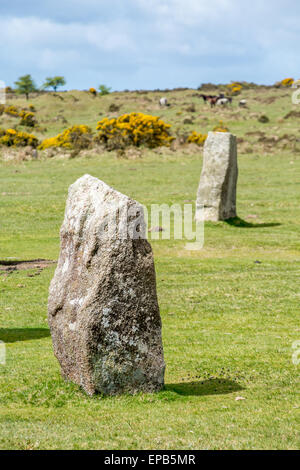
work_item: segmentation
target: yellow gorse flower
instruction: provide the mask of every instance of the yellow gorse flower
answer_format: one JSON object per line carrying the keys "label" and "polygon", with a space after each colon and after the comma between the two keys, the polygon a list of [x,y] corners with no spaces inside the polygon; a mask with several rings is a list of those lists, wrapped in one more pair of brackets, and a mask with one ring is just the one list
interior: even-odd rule
{"label": "yellow gorse flower", "polygon": [[[39,147],[40,150],[44,150],[48,148],[55,147],[61,147],[69,149],[73,149],[77,142],[84,136],[92,138],[92,130],[89,126],[83,125],[75,125],[67,129],[63,132],[54,137],[43,140]],[[88,138],[86,142],[88,145]]]}
{"label": "yellow gorse flower", "polygon": [[224,125],[223,121],[220,120],[218,125],[213,128],[213,131],[216,132],[229,132],[229,129]]}
{"label": "yellow gorse flower", "polygon": [[5,113],[14,117],[19,117],[20,113],[20,109],[17,107],[13,105],[7,106],[4,110]]}
{"label": "yellow gorse flower", "polygon": [[243,88],[241,84],[236,82],[226,85],[231,95],[239,95]]}
{"label": "yellow gorse flower", "polygon": [[142,113],[129,113],[116,118],[111,119],[105,118],[98,122],[97,128],[98,134],[96,138],[99,142],[105,143],[109,146],[125,146],[130,145],[139,146],[143,145],[150,148],[161,146],[169,146],[173,139],[175,138],[170,135],[170,130],[171,126],[167,124],[158,117],[144,114]]}
{"label": "yellow gorse flower", "polygon": [[95,96],[97,95],[97,90],[95,88],[91,87],[89,90],[89,94],[90,93]]}
{"label": "yellow gorse flower", "polygon": [[200,146],[203,146],[207,138],[207,134],[204,134],[198,133],[195,131],[193,131],[192,134],[189,135],[187,139],[187,142],[192,143],[194,143]]}
{"label": "yellow gorse flower", "polygon": [[287,79],[283,79],[281,82],[281,85],[285,87],[289,87],[293,85],[294,81],[294,79],[292,78],[285,78]]}
{"label": "yellow gorse flower", "polygon": [[20,124],[25,126],[32,127],[36,124],[35,113],[34,115],[35,108],[31,105],[29,106],[29,110],[27,109],[23,109],[13,105],[9,105],[11,106],[1,108],[1,114],[4,112],[10,116],[18,118],[20,116],[21,120]]}
{"label": "yellow gorse flower", "polygon": [[34,127],[35,123],[36,123],[35,116],[33,112],[29,112],[24,110],[22,110],[19,115],[21,117],[21,121],[20,124],[25,126]]}
{"label": "yellow gorse flower", "polygon": [[0,145],[3,145],[11,147],[23,147],[28,146],[37,147],[38,143],[38,141],[37,137],[32,134],[29,134],[25,132],[19,132],[13,129],[5,129],[7,130],[0,129]]}

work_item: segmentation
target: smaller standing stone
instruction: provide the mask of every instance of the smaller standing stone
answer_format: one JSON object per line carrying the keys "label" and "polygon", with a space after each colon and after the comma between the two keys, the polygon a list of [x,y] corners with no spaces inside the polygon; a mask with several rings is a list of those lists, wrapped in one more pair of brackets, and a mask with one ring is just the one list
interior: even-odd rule
{"label": "smaller standing stone", "polygon": [[218,132],[209,132],[204,148],[203,165],[197,196],[196,220],[215,221],[226,220],[230,218],[236,217],[236,189],[238,173],[237,158],[237,146],[236,137],[230,133]]}

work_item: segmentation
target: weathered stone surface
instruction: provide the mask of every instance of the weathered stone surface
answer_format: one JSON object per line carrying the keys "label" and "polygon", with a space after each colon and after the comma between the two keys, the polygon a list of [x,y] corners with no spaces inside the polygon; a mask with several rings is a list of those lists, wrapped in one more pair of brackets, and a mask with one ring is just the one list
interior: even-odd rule
{"label": "weathered stone surface", "polygon": [[216,132],[210,132],[204,146],[203,165],[197,197],[197,203],[196,220],[214,221],[225,220],[236,216],[236,189],[238,173],[237,158],[237,148],[236,137],[230,133]]}
{"label": "weathered stone surface", "polygon": [[161,322],[156,292],[155,271],[151,247],[145,237],[145,229],[143,209],[137,202],[118,192],[96,178],[86,175],[74,183],[69,189],[64,221],[61,230],[61,250],[57,268],[50,287],[48,307],[48,316],[55,354],[59,361],[63,376],[67,379],[79,385],[89,394],[99,392],[105,394],[134,393],[139,391],[152,392],[160,390],[164,384],[164,372],[165,368],[161,334]]}

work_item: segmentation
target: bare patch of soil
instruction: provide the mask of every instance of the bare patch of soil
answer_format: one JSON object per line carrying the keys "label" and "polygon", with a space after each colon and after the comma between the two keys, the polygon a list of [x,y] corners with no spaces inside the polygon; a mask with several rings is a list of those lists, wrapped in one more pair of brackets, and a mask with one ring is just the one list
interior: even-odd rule
{"label": "bare patch of soil", "polygon": [[56,264],[56,261],[50,260],[40,259],[36,259],[34,260],[23,261],[21,260],[0,260],[0,272],[4,272],[8,273],[13,271],[22,270],[36,269],[40,272],[44,269],[54,264]]}

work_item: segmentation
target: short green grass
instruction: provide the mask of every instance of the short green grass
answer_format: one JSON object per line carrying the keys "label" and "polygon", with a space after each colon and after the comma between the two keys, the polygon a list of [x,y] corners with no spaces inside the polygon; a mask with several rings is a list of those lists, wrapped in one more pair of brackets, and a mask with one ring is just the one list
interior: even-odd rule
{"label": "short green grass", "polygon": [[[225,223],[206,223],[204,248],[197,252],[185,251],[185,241],[152,241],[157,275],[157,286],[162,319],[165,359],[167,364],[165,389],[157,394],[111,397],[87,397],[76,386],[64,382],[60,375],[59,366],[53,354],[47,321],[47,292],[55,266],[44,269],[40,275],[32,276],[34,270],[13,271],[9,274],[0,271],[0,339],[7,345],[7,364],[0,366],[0,449],[299,449],[299,366],[292,364],[292,343],[300,338],[299,312],[300,290],[300,155],[287,151],[282,153],[239,155],[238,213],[242,221],[240,225]],[[169,153],[162,155],[147,153],[139,160],[119,160],[112,154],[70,160],[57,158],[16,164],[2,162],[0,166],[0,260],[57,259],[59,251],[59,228],[62,221],[68,186],[85,173],[90,173],[148,206],[152,203],[183,203],[195,199],[202,161],[200,149],[198,154]],[[238,123],[244,136],[248,122]],[[280,110],[272,108],[269,113],[278,118]],[[286,113],[290,110],[286,107],[280,113]]]}

